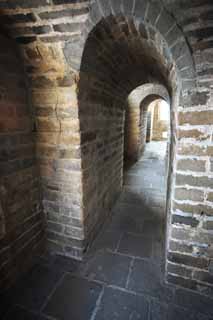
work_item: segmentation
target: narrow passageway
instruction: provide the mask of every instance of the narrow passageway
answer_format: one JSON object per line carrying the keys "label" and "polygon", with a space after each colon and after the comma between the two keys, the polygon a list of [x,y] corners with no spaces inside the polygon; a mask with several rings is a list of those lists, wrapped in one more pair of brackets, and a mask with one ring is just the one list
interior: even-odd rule
{"label": "narrow passageway", "polygon": [[[84,261],[80,262],[61,256],[47,256],[40,258],[39,262],[13,289],[10,297],[12,306],[4,319],[8,320],[12,319],[43,320],[47,319],[58,320],[141,320],[210,320],[210,316],[213,307],[211,301],[187,290],[164,284],[163,278],[164,264],[164,248],[166,215],[165,210],[166,176],[166,164],[165,166],[167,142],[152,142],[146,145],[146,149],[141,159],[125,172],[124,187],[121,196],[113,210],[112,218],[106,224],[88,252]],[[205,315],[200,313],[204,311]]]}
{"label": "narrow passageway", "polygon": [[[116,213],[112,223],[120,218],[120,222],[122,226],[125,219],[128,221],[126,229],[121,227],[121,232],[131,232],[139,235],[146,238],[144,239],[138,239],[138,255],[143,258],[143,248],[147,242],[150,249],[148,257],[152,260],[156,258],[163,259],[164,232],[165,228],[166,212],[166,160],[167,142],[162,141],[158,142],[153,142],[147,144],[144,153],[137,163],[131,166],[124,174],[124,189],[119,202],[117,204],[115,212],[117,208],[120,213],[120,217]],[[131,253],[134,257],[134,252]],[[134,245],[132,249],[134,250]]]}

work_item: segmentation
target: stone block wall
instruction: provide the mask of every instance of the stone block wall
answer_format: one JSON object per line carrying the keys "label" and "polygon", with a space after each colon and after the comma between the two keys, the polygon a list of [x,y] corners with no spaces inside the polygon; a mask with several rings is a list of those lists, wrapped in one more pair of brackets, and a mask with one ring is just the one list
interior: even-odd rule
{"label": "stone block wall", "polygon": [[75,84],[73,87],[62,83],[60,87],[54,86],[50,89],[40,88],[35,89],[33,95],[33,105],[36,111],[37,131],[37,156],[40,168],[42,185],[42,195],[44,211],[47,218],[47,246],[49,250],[78,258],[82,256],[83,240],[84,240],[82,222],[82,209],[81,190],[82,186],[81,179],[81,172],[79,124],[77,117],[75,100]]}
{"label": "stone block wall", "polygon": [[183,99],[182,104],[179,109],[178,126],[178,140],[177,144],[175,189],[173,193],[172,212],[167,270],[168,272],[168,281],[185,286],[191,289],[196,289],[206,294],[211,294],[212,290],[212,281],[213,277],[211,265],[213,260],[212,232],[213,228],[212,220],[213,210],[212,192],[213,186],[213,173],[211,164],[211,160],[213,155],[212,136],[212,126],[213,114],[211,109],[213,92],[209,89],[204,91],[192,93],[190,97],[186,95]]}
{"label": "stone block wall", "polygon": [[36,255],[42,252],[44,245],[44,218],[42,213],[40,189],[39,172],[36,164],[35,151],[35,139],[33,131],[33,124],[31,110],[28,99],[27,86],[23,65],[16,44],[12,41],[1,35],[0,38],[1,45],[0,52],[0,108],[1,112],[0,121],[0,286],[1,290],[10,285],[14,280],[18,276],[28,269],[32,264]]}
{"label": "stone block wall", "polygon": [[[85,58],[83,58],[78,85],[78,95],[81,143],[82,176],[83,200],[84,240],[85,249],[91,242],[111,213],[111,211],[121,191],[123,182],[123,166],[124,144],[124,130],[125,110],[124,105],[125,101],[119,92],[116,97],[116,89],[112,80],[110,70],[106,70],[101,58],[99,56],[102,48],[93,35],[91,35],[85,48]],[[92,49],[94,50],[92,55],[86,54]],[[92,61],[96,60],[95,69]]]}
{"label": "stone block wall", "polygon": [[141,146],[140,139],[141,133],[142,135],[141,129],[142,121],[141,117],[140,102],[137,98],[131,97],[132,98],[127,101],[126,107],[125,124],[125,134],[124,143],[125,141],[124,150],[124,160],[128,162],[137,161],[137,160],[139,156],[139,150]]}
{"label": "stone block wall", "polygon": [[[167,263],[166,272],[168,281],[210,294],[212,287],[212,172],[213,165],[212,156],[212,56],[211,1],[207,1],[204,7],[202,1],[128,1],[120,0],[100,1],[36,0],[11,1],[1,0],[1,23],[20,46],[31,89],[30,93],[34,116],[33,128],[36,133],[36,152],[40,169],[43,205],[47,218],[48,247],[55,252],[79,258],[109,211],[121,187],[124,116],[123,107],[130,92],[140,85],[147,83],[161,84],[167,88],[171,96],[172,135],[171,139],[169,187],[168,194]],[[4,196],[8,189],[27,183],[28,199],[32,199],[22,211],[23,198],[19,206],[7,204],[7,196],[3,197],[1,219],[3,238],[0,253],[3,264],[1,280],[6,278],[8,270],[22,270],[22,266],[13,260],[25,251],[21,249],[21,239],[26,243],[19,222],[14,220],[21,214],[33,212],[39,215],[40,209],[31,208],[34,200],[29,184],[38,176],[31,158],[33,153],[25,149],[32,137],[28,116],[21,116],[22,110],[13,117],[1,117],[2,146],[7,145],[10,153],[3,151],[2,173],[5,177],[2,190]],[[15,89],[10,90],[10,104],[19,103],[23,105],[24,90],[21,86],[14,100]],[[6,212],[8,205],[11,211],[20,213],[12,216],[13,223],[6,223],[10,215]],[[27,240],[36,239],[37,233],[31,236],[36,228],[26,233]],[[21,85],[10,80],[6,83],[16,88]],[[11,178],[10,172],[17,173],[19,178]],[[38,227],[39,240],[43,228]],[[17,154],[10,145],[17,145]],[[11,114],[13,107],[3,111]],[[20,64],[16,61],[13,73]],[[93,36],[94,41],[88,42],[88,37]],[[13,157],[18,157],[18,161],[12,161]],[[15,51],[10,50],[9,58]],[[4,63],[2,69],[9,65]]]}
{"label": "stone block wall", "polygon": [[213,188],[213,177],[211,164],[213,153],[213,142],[212,138],[213,130],[213,113],[212,108],[213,98],[213,94],[211,86],[212,82],[212,57],[211,34],[209,27],[212,21],[209,15],[212,3],[209,1],[206,7],[202,1],[195,1],[188,4],[184,3],[168,4],[168,9],[172,12],[180,26],[184,29],[191,49],[196,72],[196,88],[184,87],[178,109],[178,123],[176,157],[176,164],[174,168],[175,178],[174,190],[172,194],[171,221],[169,233],[168,254],[167,277],[169,282],[190,288],[201,292],[208,295],[212,295],[213,282],[212,265],[213,253],[212,255],[213,231],[212,221],[213,213],[213,204],[211,196]]}
{"label": "stone block wall", "polygon": [[142,155],[145,148],[146,143],[147,129],[148,111],[147,109],[148,105],[144,106],[142,104],[142,107],[140,109],[140,113],[139,130],[139,144],[138,142],[139,148],[139,158]]}

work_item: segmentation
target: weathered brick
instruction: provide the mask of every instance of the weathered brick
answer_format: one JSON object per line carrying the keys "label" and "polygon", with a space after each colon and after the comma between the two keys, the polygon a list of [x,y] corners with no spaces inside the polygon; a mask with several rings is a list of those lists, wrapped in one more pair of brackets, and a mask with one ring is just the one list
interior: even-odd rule
{"label": "weathered brick", "polygon": [[201,232],[201,230],[199,233],[189,232],[190,231],[179,227],[173,226],[171,229],[171,234],[173,239],[183,241],[194,241],[198,243],[207,245],[209,242],[213,240],[213,236],[212,238],[211,235],[205,232]]}
{"label": "weathered brick", "polygon": [[45,20],[61,18],[62,17],[71,17],[79,15],[82,15],[88,13],[89,9],[86,7],[82,7],[84,8],[74,8],[63,10],[57,11],[53,11],[43,12],[39,14],[40,18]]}
{"label": "weathered brick", "polygon": [[213,208],[209,206],[204,204],[202,205],[194,205],[186,203],[181,203],[173,202],[173,210],[180,210],[184,212],[196,214],[201,215],[213,215]]}
{"label": "weathered brick", "polygon": [[16,40],[18,43],[23,44],[28,44],[36,41],[38,39],[35,37],[17,37]]}
{"label": "weathered brick", "polygon": [[26,27],[22,27],[16,28],[15,33],[19,35],[36,35],[45,34],[51,32],[51,27],[48,25],[44,25],[42,26]]}
{"label": "weathered brick", "polygon": [[196,280],[203,281],[201,282],[206,282],[210,284],[213,284],[213,275],[209,274],[208,272],[195,270],[193,274],[193,278]]}
{"label": "weathered brick", "polygon": [[178,138],[179,140],[185,138],[189,138],[199,140],[205,140],[210,139],[210,134],[207,134],[197,129],[187,130],[183,130],[179,129],[178,132]]}
{"label": "weathered brick", "polygon": [[74,32],[79,31],[82,25],[83,24],[77,23],[64,23],[62,24],[58,24],[53,26],[54,30],[54,31],[59,32]]}
{"label": "weathered brick", "polygon": [[213,111],[211,110],[207,111],[191,112],[180,112],[178,117],[180,126],[181,125],[187,124],[194,125],[211,125],[212,123],[213,115]]}
{"label": "weathered brick", "polygon": [[63,215],[58,212],[56,213],[52,212],[48,212],[47,214],[47,218],[51,223],[51,221],[59,223],[59,224],[68,225],[68,224],[73,226],[76,227],[82,227],[82,222],[80,220],[72,218],[72,217],[65,215]]}
{"label": "weathered brick", "polygon": [[193,250],[193,246],[189,244],[189,245],[176,241],[172,241],[172,239],[169,243],[169,247],[170,251],[174,251],[183,253],[187,253],[192,254]]}
{"label": "weathered brick", "polygon": [[[197,42],[192,45],[193,49],[194,52],[199,51],[203,51],[204,53],[206,49],[207,50],[213,47],[213,41],[211,40],[207,41],[203,41]],[[210,61],[208,62],[212,61],[212,58],[210,54],[205,53],[203,56],[203,61]]]}
{"label": "weathered brick", "polygon": [[179,144],[178,147],[178,154],[183,155],[201,156],[213,156],[213,146],[207,146],[188,144]]}
{"label": "weathered brick", "polygon": [[[82,248],[82,240],[74,239],[70,237],[66,236],[65,235],[56,233],[52,231],[47,231],[47,235],[48,241],[53,241],[58,244],[60,244],[64,247],[65,245],[69,245],[71,247],[73,246],[75,248]],[[63,252],[63,249],[59,249],[59,253]],[[51,249],[53,250],[51,251],[56,252],[54,248]]]}
{"label": "weathered brick", "polygon": [[203,91],[205,92],[198,92],[192,93],[183,97],[182,96],[182,101],[183,107],[188,107],[202,105],[207,105],[208,99],[209,101],[210,93],[207,91]]}
{"label": "weathered brick", "polygon": [[55,35],[49,36],[43,36],[39,38],[39,40],[45,43],[53,43],[62,42],[70,40],[70,37],[72,36],[68,35],[60,34],[62,35],[53,36]]}
{"label": "weathered brick", "polygon": [[44,118],[38,118],[37,121],[37,129],[38,131],[51,132],[60,131],[60,122],[56,119],[52,119],[52,120]]}
{"label": "weathered brick", "polygon": [[36,8],[49,5],[49,0],[37,0],[36,2],[33,0],[17,0],[13,1],[7,1],[2,3],[1,7],[6,9],[7,8],[11,9],[22,8],[24,9],[29,8]]}
{"label": "weathered brick", "polygon": [[201,38],[206,38],[211,37],[213,31],[213,27],[206,27],[204,28],[197,29],[190,31],[188,31],[187,34],[188,37]]}
{"label": "weathered brick", "polygon": [[176,264],[168,263],[167,266],[168,273],[170,273],[175,274],[180,276],[185,277],[191,278],[192,276],[192,269],[188,268],[185,267],[178,264]]}
{"label": "weathered brick", "polygon": [[197,176],[187,175],[183,175],[179,173],[180,174],[176,174],[176,184],[179,185],[185,186],[185,185],[201,187],[211,187],[212,185],[213,180],[211,177],[203,176]]}
{"label": "weathered brick", "polygon": [[213,221],[204,221],[203,224],[203,228],[207,230],[213,230]]}
{"label": "weathered brick", "polygon": [[213,192],[209,192],[207,196],[207,201],[213,202]]}
{"label": "weathered brick", "polygon": [[[4,53],[1,49],[0,58],[0,64],[2,66],[2,75],[4,82],[4,86],[8,87],[10,93],[5,96],[0,93],[0,99],[3,104],[2,109],[0,142],[1,140],[1,167],[1,175],[4,179],[1,183],[1,202],[10,214],[5,215],[6,230],[0,246],[1,250],[10,246],[10,265],[8,266],[4,276],[8,276],[7,282],[14,281],[17,274],[31,267],[34,255],[40,254],[43,247],[44,233],[43,215],[40,211],[41,207],[38,176],[38,171],[34,169],[36,164],[35,155],[35,141],[32,133],[31,120],[31,111],[28,104],[26,91],[27,91],[23,66],[15,44],[8,39],[4,41],[1,35],[2,44],[9,51],[5,54],[11,60],[8,66],[4,59]],[[20,14],[13,16],[17,19],[26,19]],[[10,72],[13,67],[13,73]],[[6,260],[1,262],[5,264]],[[37,247],[37,254],[36,252],[35,247]],[[7,259],[5,254],[4,259]],[[16,274],[10,275],[14,272]]]}
{"label": "weathered brick", "polygon": [[200,190],[192,189],[180,188],[176,188],[175,191],[175,199],[180,200],[185,200],[198,201],[203,201],[204,199],[204,192]]}
{"label": "weathered brick", "polygon": [[36,19],[35,15],[31,13],[26,13],[28,14],[19,14],[9,15],[5,15],[1,16],[1,19],[2,23],[7,24],[21,23],[28,22],[35,22],[36,20]]}
{"label": "weathered brick", "polygon": [[48,221],[48,228],[50,231],[57,232],[63,232],[64,228],[64,226],[59,223],[51,222],[53,221]]}
{"label": "weathered brick", "polygon": [[168,259],[170,261],[174,263],[186,265],[193,267],[195,267],[203,269],[207,269],[208,267],[208,263],[209,263],[208,259],[197,257],[196,257],[189,255],[177,253],[171,252],[169,252]]}
{"label": "weathered brick", "polygon": [[80,228],[66,226],[64,233],[65,231],[65,235],[71,236],[71,237],[75,239],[82,240],[84,239],[84,233],[82,229]]}
{"label": "weathered brick", "polygon": [[180,276],[171,274],[168,274],[167,277],[167,281],[176,285],[190,289],[195,290],[196,288],[196,281],[192,280],[188,278],[184,278]]}
{"label": "weathered brick", "polygon": [[179,224],[188,225],[192,227],[197,227],[197,226],[199,223],[200,222],[196,219],[191,217],[187,217],[179,215],[172,215],[172,223],[175,224]]}
{"label": "weathered brick", "polygon": [[202,172],[205,172],[206,170],[206,162],[202,160],[198,160],[184,159],[180,159],[182,160],[178,160],[177,165],[177,170],[186,171]]}

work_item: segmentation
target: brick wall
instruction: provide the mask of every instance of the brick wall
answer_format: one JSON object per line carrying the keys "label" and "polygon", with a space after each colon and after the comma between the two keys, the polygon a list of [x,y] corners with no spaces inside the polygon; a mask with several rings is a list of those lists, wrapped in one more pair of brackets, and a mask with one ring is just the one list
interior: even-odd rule
{"label": "brick wall", "polygon": [[77,82],[78,78],[73,71],[66,67],[62,49],[57,43],[50,46],[44,45],[32,45],[24,50],[25,62],[31,86],[31,97],[36,126],[36,153],[40,170],[42,187],[42,202],[47,221],[47,246],[48,250],[61,254],[74,257],[78,259],[82,257],[84,246],[84,238],[82,204],[82,186],[80,138],[80,126],[78,116]]}
{"label": "brick wall", "polygon": [[140,105],[140,100],[138,101],[137,97],[135,97],[133,93],[128,99],[126,106],[125,117],[125,134],[124,143],[125,141],[124,150],[124,155],[125,161],[130,162],[134,161],[133,162],[137,160],[139,156],[139,150],[141,146],[140,138],[141,134],[141,122],[142,124]]}
{"label": "brick wall", "polygon": [[33,124],[31,120],[31,114],[26,87],[26,81],[22,64],[16,45],[4,37],[0,36],[1,45],[0,52],[0,108],[1,112],[0,123],[0,227],[0,289],[10,285],[12,281],[32,264],[36,255],[40,253],[43,247],[44,234],[43,215],[41,210],[41,206],[39,186],[39,173],[36,166],[34,136],[32,132]]}
{"label": "brick wall", "polygon": [[[180,111],[178,121],[178,137],[176,161],[175,172],[176,170],[175,188],[173,192],[172,213],[167,270],[168,272],[168,280],[174,283],[186,286],[192,289],[197,289],[206,294],[211,294],[212,284],[212,279],[211,262],[213,258],[212,251],[212,221],[213,207],[212,196],[213,178],[211,165],[212,151],[212,119],[212,113],[211,109],[212,97],[211,89],[203,92],[196,92],[189,97],[185,95]],[[204,100],[200,97],[206,97]]]}
{"label": "brick wall", "polygon": [[83,206],[85,247],[89,244],[100,229],[100,226],[106,221],[106,217],[110,215],[113,206],[122,189],[124,142],[124,122],[125,110],[124,106],[127,96],[123,94],[120,88],[117,90],[114,81],[111,77],[111,71],[106,69],[102,59],[104,56],[100,54],[102,50],[102,46],[97,41],[95,35],[91,34],[86,44],[79,77],[78,89],[79,117],[80,121],[81,143],[82,174],[83,194]]}
{"label": "brick wall", "polygon": [[212,249],[212,226],[213,204],[211,196],[213,185],[213,177],[211,164],[211,160],[213,155],[212,124],[213,115],[212,110],[212,93],[211,84],[212,70],[211,66],[212,62],[212,48],[210,39],[211,33],[208,26],[211,22],[210,13],[210,8],[213,3],[208,2],[210,7],[204,5],[202,1],[195,1],[185,5],[177,3],[167,7],[176,18],[179,24],[184,30],[192,51],[192,56],[195,64],[196,72],[196,81],[197,85],[196,89],[183,87],[183,93],[178,110],[178,124],[176,158],[176,162],[174,169],[176,178],[174,188],[172,193],[171,222],[169,234],[168,253],[167,277],[169,282],[175,283],[206,294],[212,295],[213,280],[211,267],[213,258]]}
{"label": "brick wall", "polygon": [[139,156],[141,156],[145,148],[146,142],[147,131],[147,127],[148,113],[147,106],[143,105],[145,106],[141,106],[140,110],[140,114],[139,131]]}
{"label": "brick wall", "polygon": [[[210,294],[213,282],[211,270],[212,260],[212,108],[211,76],[212,72],[212,37],[210,2],[204,7],[200,1],[185,2],[176,0],[172,1],[160,1],[131,1],[117,0],[92,2],[84,1],[77,2],[61,0],[39,0],[9,1],[1,0],[0,4],[1,22],[20,46],[32,92],[31,96],[37,134],[37,154],[40,165],[43,203],[48,222],[48,246],[55,252],[80,257],[114,202],[122,180],[122,168],[124,121],[123,107],[130,92],[140,85],[151,82],[165,85],[171,96],[171,111],[172,133],[170,151],[170,170],[168,188],[167,269],[167,280]],[[1,126],[8,132],[17,126],[25,127],[24,120],[2,122]],[[2,202],[4,218],[0,220],[6,221],[6,211]]]}

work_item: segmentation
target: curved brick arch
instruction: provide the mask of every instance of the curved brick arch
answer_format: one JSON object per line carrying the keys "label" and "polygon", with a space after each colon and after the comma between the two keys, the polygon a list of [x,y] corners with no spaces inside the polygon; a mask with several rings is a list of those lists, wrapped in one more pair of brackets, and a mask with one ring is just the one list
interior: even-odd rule
{"label": "curved brick arch", "polygon": [[[143,36],[148,36],[149,41],[155,42],[165,57],[169,56],[172,61],[176,65],[179,78],[181,81],[183,91],[191,90],[196,87],[196,78],[193,58],[191,52],[184,35],[174,19],[165,9],[161,3],[148,1],[141,1],[109,0],[105,1],[97,0],[90,7],[89,15],[84,28],[78,41],[66,44],[64,52],[71,66],[75,69],[80,69],[81,61],[83,54],[86,41],[88,36],[92,31],[103,19],[106,20],[110,17],[115,16],[122,16],[132,19],[135,29]],[[76,52],[78,52],[78,57],[76,60]]]}
{"label": "curved brick arch", "polygon": [[146,142],[147,126],[147,113],[149,105],[154,101],[161,98],[170,104],[170,96],[168,90],[163,85],[148,83],[138,87],[130,93],[127,102],[126,112],[125,127],[125,136],[124,153],[125,159],[129,162],[136,161],[140,158],[143,153],[145,146]]}
{"label": "curved brick arch", "polygon": [[[82,192],[83,198],[83,207],[85,242],[87,244],[108,215],[118,195],[120,194],[123,182],[123,156],[124,134],[124,105],[129,93],[138,86],[147,83],[156,83],[156,89],[147,87],[147,96],[160,95],[169,100],[169,90],[172,97],[171,109],[177,114],[177,105],[174,98],[180,88],[179,74],[176,70],[176,66],[163,38],[151,25],[133,17],[120,15],[109,15],[104,19],[98,20],[97,24],[91,24],[87,31],[88,35],[82,55],[79,60],[79,73],[78,92],[79,114],[82,148],[81,160],[84,170],[82,174],[83,188]],[[67,59],[72,53],[72,47],[65,47]],[[173,115],[174,131],[174,137],[176,124]],[[169,88],[165,90],[160,83]],[[70,62],[72,67],[72,58]]]}
{"label": "curved brick arch", "polygon": [[165,86],[159,84],[155,84],[149,83],[151,84],[145,84],[137,88],[131,93],[130,98],[137,98],[138,101],[140,101],[140,105],[143,101],[143,100],[149,96],[156,96],[161,98],[167,102],[168,103],[170,103],[170,96],[168,91]]}
{"label": "curved brick arch", "polygon": [[[72,68],[79,72],[79,80],[77,84],[79,116],[79,122],[81,137],[81,147],[82,179],[82,211],[84,231],[83,244],[84,248],[89,244],[108,215],[122,189],[123,179],[124,112],[124,105],[129,93],[138,86],[147,83],[158,83],[156,90],[157,97],[161,93],[168,101],[170,93],[171,97],[172,122],[171,127],[174,138],[170,146],[170,166],[173,166],[177,120],[177,110],[182,84],[180,75],[181,71],[177,69],[176,61],[164,38],[158,30],[151,24],[151,20],[146,21],[134,15],[124,15],[121,10],[115,15],[107,13],[104,19],[99,5],[95,3],[91,9],[86,28],[82,34],[81,40],[74,43],[66,43],[64,50],[66,58]],[[148,89],[151,97],[154,90],[154,87]],[[168,184],[171,189],[173,181],[170,180]],[[80,53],[77,60],[75,52]],[[162,89],[163,84],[168,89]]]}

